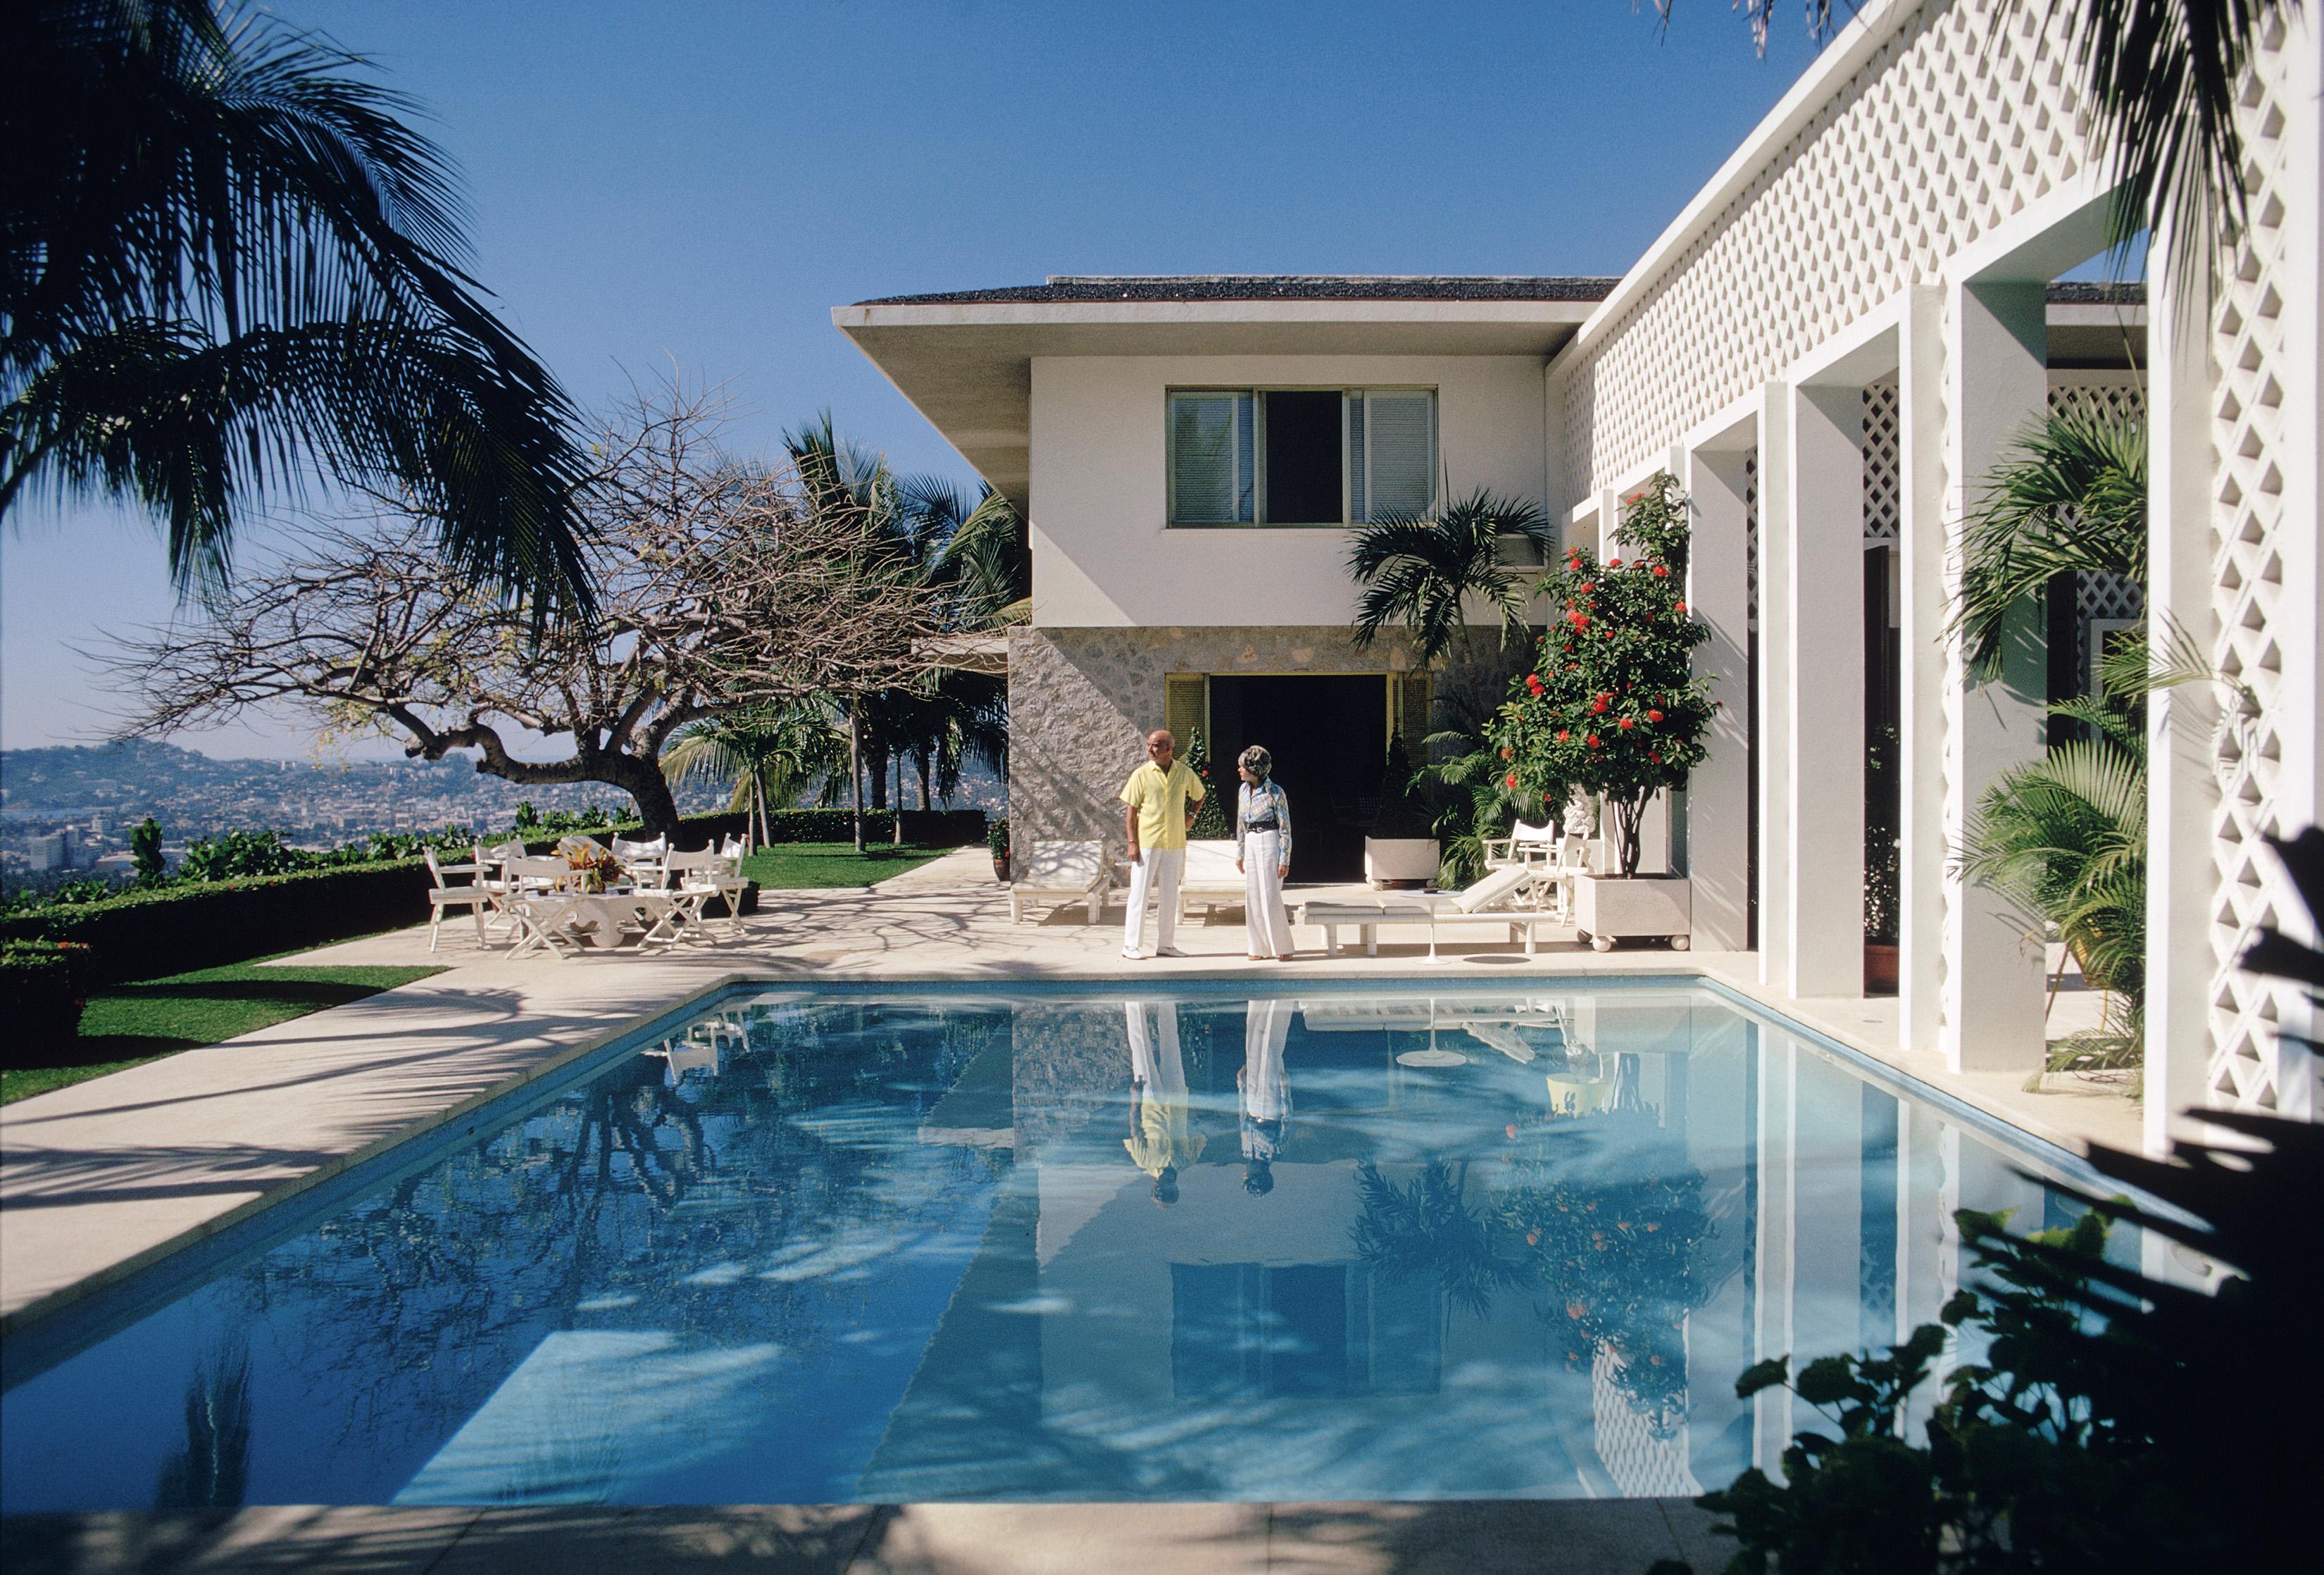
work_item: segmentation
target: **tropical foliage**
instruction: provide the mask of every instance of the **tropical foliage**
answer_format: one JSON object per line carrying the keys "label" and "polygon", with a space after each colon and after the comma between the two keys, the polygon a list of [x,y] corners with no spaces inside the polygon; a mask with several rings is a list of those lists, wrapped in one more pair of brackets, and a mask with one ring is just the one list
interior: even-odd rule
{"label": "tropical foliage", "polygon": [[1528,588],[1523,572],[1501,561],[1501,537],[1526,538],[1544,554],[1554,547],[1541,507],[1527,500],[1499,497],[1480,488],[1433,515],[1396,514],[1355,529],[1349,556],[1349,571],[1362,585],[1353,636],[1359,647],[1367,646],[1388,623],[1400,621],[1413,635],[1421,662],[1430,663],[1457,648],[1465,654],[1469,635],[1466,603],[1480,599],[1499,614],[1503,642],[1524,636]]}
{"label": "tropical foliage", "polygon": [[[2324,1261],[2286,1209],[2324,1193],[2324,1126],[2275,1116],[2206,1110],[2202,1120],[2236,1135],[2233,1149],[2181,1140],[2166,1162],[2093,1148],[2092,1165],[2153,1202],[2085,1196],[2083,1216],[2067,1228],[2016,1237],[2005,1217],[1962,1209],[1955,1218],[1983,1272],[1944,1306],[1941,1319],[1883,1353],[1760,1362],[1737,1382],[1739,1396],[1785,1385],[1827,1424],[1799,1432],[1784,1454],[1780,1486],[1755,1467],[1703,1500],[1741,1545],[1730,1572],[1884,1571],[2156,1571],[2298,1569],[2313,1557],[2313,1485],[2324,1469],[2311,1420],[2324,1404],[2324,1369],[2312,1362],[2262,1359],[2285,1329],[2303,1327],[2324,1294]],[[2324,981],[2324,953],[2270,929],[2245,953],[2245,966],[2313,989]],[[2145,1259],[2225,1272],[2216,1288],[2149,1274],[2104,1252],[2109,1229],[2126,1224],[2170,1250]],[[2311,828],[2278,851],[2311,916],[2324,904],[2324,834]],[[1960,1353],[1925,1422],[1914,1427],[1920,1393],[1948,1347]],[[2314,1042],[2285,1037],[2283,1054],[2313,1054]]]}
{"label": "tropical foliage", "polygon": [[789,808],[813,783],[829,781],[845,764],[844,740],[818,703],[799,701],[779,707],[744,709],[688,723],[673,734],[661,759],[664,771],[674,785],[713,782],[730,790],[729,811],[745,813],[745,844],[754,849],[763,842],[771,809]]}
{"label": "tropical foliage", "polygon": [[1660,473],[1628,507],[1616,540],[1635,544],[1637,556],[1599,562],[1588,550],[1576,545],[1541,583],[1555,619],[1540,642],[1534,671],[1516,681],[1489,733],[1505,755],[1504,788],[1545,804],[1563,804],[1573,788],[1602,798],[1612,822],[1617,862],[1621,876],[1635,876],[1639,856],[1638,826],[1646,802],[1656,792],[1683,785],[1707,754],[1703,742],[1715,707],[1706,682],[1693,676],[1690,653],[1710,635],[1689,616],[1683,593],[1688,528],[1685,497],[1668,473]]}
{"label": "tropical foliage", "polygon": [[148,510],[166,526],[170,570],[181,590],[220,588],[229,576],[235,534],[263,492],[295,488],[307,476],[405,498],[429,520],[436,547],[462,580],[586,611],[590,588],[572,496],[585,472],[565,392],[487,309],[465,268],[467,246],[456,178],[441,152],[409,126],[412,101],[361,79],[362,59],[254,9],[222,15],[211,0],[24,0],[0,14],[0,144],[8,148],[5,200],[0,200],[0,517],[30,495],[121,500]]}
{"label": "tropical foliage", "polygon": [[2067,574],[2114,575],[2144,587],[2148,577],[2146,428],[2144,422],[2086,404],[2050,412],[2018,437],[2010,452],[1988,473],[1964,526],[1961,588],[1952,617],[1972,666],[1990,676],[2000,673],[2009,623],[2031,607],[2036,598]]}

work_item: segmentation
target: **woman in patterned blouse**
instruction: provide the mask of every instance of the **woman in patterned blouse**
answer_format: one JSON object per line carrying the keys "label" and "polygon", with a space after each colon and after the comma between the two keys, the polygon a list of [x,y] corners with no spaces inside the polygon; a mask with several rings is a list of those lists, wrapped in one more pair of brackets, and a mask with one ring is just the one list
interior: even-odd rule
{"label": "woman in patterned blouse", "polygon": [[1242,752],[1238,763],[1241,779],[1236,828],[1238,853],[1237,865],[1245,876],[1247,951],[1250,960],[1291,960],[1296,949],[1281,889],[1291,858],[1292,834],[1286,794],[1271,779],[1272,759],[1268,750],[1254,745]]}

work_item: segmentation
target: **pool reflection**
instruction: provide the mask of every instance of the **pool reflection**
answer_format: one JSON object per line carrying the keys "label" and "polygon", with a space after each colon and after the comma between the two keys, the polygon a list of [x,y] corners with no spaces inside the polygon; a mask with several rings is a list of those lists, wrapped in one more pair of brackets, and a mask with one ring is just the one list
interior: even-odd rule
{"label": "pool reflection", "polygon": [[1636,989],[1261,996],[761,998],[737,1000],[471,1146],[393,1183],[0,1399],[0,1508],[239,1502],[816,1502],[961,1498],[1364,1497],[1688,1494],[1775,1456],[1794,1424],[1780,1391],[1737,1402],[1733,1377],[1760,1356],[1852,1349],[1930,1320],[1961,1274],[1950,1210],[2016,1207],[2030,1228],[2057,1210],[2015,1155],[1869,1083],[1840,1061],[1698,990]]}

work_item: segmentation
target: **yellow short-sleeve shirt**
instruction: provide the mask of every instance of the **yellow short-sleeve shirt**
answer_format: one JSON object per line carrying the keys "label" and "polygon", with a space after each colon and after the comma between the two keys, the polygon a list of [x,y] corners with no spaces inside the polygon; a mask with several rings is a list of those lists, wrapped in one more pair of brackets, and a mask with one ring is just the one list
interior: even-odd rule
{"label": "yellow short-sleeve shirt", "polygon": [[1138,836],[1140,848],[1159,850],[1182,849],[1186,846],[1186,801],[1200,802],[1206,794],[1201,782],[1182,760],[1175,760],[1167,775],[1149,760],[1131,774],[1120,795],[1121,801],[1133,807],[1138,814]]}

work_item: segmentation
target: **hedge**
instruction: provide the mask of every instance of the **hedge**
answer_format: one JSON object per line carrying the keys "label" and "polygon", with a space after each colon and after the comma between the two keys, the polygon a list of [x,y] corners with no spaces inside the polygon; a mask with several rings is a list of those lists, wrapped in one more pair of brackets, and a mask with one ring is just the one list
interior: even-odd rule
{"label": "hedge", "polygon": [[[0,941],[69,942],[91,948],[90,982],[107,984],[160,977],[317,946],[426,921],[430,882],[423,860],[416,858],[161,887],[0,917]],[[967,847],[984,840],[985,812],[976,810],[906,811],[902,815],[906,839],[923,846]],[[774,813],[771,842],[852,840],[852,818],[846,810],[790,810]],[[691,849],[743,832],[742,812],[686,817],[676,845]],[[867,838],[884,842],[894,835],[889,811],[866,811]],[[530,839],[536,851],[553,849],[558,838]],[[753,909],[755,893],[745,895],[744,912]],[[587,834],[611,836],[604,828]]]}
{"label": "hedge", "polygon": [[423,861],[413,859],[157,888],[0,918],[0,940],[42,940],[85,944],[93,950],[95,980],[106,984],[160,977],[316,946],[426,920],[430,880]]}
{"label": "hedge", "polygon": [[[904,841],[924,847],[955,848],[981,845],[986,837],[986,813],[981,810],[907,810],[902,812]],[[764,839],[770,843],[852,841],[853,834],[852,811],[844,808],[772,811]],[[864,814],[866,840],[890,842],[895,838],[892,811],[867,810]],[[714,835],[742,835],[744,816],[739,813],[690,817],[686,823],[688,831],[714,821],[725,822]]]}
{"label": "hedge", "polygon": [[7,1033],[0,1037],[0,1065],[14,1067],[21,1055],[32,1055],[37,1061],[42,1051],[76,1036],[88,989],[93,980],[94,953],[85,946],[32,940],[0,942],[0,1021],[7,1024]]}

